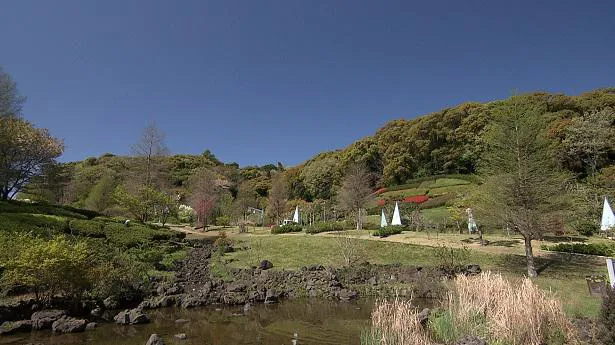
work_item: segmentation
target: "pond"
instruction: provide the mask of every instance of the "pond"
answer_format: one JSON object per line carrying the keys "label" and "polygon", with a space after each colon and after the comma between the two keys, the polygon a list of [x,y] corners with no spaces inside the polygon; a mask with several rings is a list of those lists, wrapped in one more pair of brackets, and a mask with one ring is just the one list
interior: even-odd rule
{"label": "pond", "polygon": [[[330,344],[360,344],[360,335],[362,330],[368,327],[373,301],[367,298],[352,302],[334,302],[323,300],[290,300],[271,305],[254,305],[245,315],[242,307],[214,306],[191,309],[167,308],[146,311],[152,321],[149,325],[123,326],[112,324],[100,324],[98,328],[75,334],[55,335],[48,331],[38,331],[26,334],[0,337],[0,344],[25,344],[29,343],[51,345],[61,344],[144,345],[152,332],[162,336],[166,344],[183,344],[187,345],[206,344],[216,345],[257,344],[319,345]],[[174,334],[185,333],[188,337],[184,340],[175,339]],[[183,319],[188,322],[176,323],[177,319]]]}

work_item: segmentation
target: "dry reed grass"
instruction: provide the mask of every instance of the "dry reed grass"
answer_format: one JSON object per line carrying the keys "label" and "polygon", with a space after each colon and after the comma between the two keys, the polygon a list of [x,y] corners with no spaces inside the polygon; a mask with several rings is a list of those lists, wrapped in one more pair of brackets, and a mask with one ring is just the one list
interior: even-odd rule
{"label": "dry reed grass", "polygon": [[402,300],[397,298],[392,301],[381,300],[376,302],[372,315],[372,327],[367,337],[369,339],[363,339],[362,344],[399,345],[430,345],[434,344],[431,340],[427,332],[424,331],[418,319],[418,312],[416,308],[412,306],[411,300]]}
{"label": "dry reed grass", "polygon": [[513,284],[498,274],[485,272],[475,277],[459,276],[455,281],[455,292],[450,295],[448,308],[453,317],[453,323],[459,332],[482,335],[493,341],[515,345],[519,344],[538,345],[553,341],[555,337],[559,337],[569,345],[577,342],[575,333],[562,308],[561,302],[550,293],[540,289],[528,278],[524,278],[517,284]]}
{"label": "dry reed grass", "polygon": [[[372,313],[372,326],[369,332],[362,336],[362,345],[433,345],[439,342],[453,343],[454,339],[444,337],[438,332],[447,331],[456,339],[467,334],[483,337],[491,344],[530,345],[553,344],[577,344],[578,340],[573,328],[564,313],[560,302],[554,295],[539,288],[528,278],[523,279],[516,283],[512,283],[498,274],[486,272],[474,277],[459,276],[455,281],[446,303],[447,311],[440,315],[449,315],[449,317],[436,320],[439,316],[432,314],[429,327],[425,328],[420,324],[416,307],[412,306],[412,300],[402,300],[398,298],[392,301],[381,300],[377,302]],[[440,328],[434,325],[439,321]]]}

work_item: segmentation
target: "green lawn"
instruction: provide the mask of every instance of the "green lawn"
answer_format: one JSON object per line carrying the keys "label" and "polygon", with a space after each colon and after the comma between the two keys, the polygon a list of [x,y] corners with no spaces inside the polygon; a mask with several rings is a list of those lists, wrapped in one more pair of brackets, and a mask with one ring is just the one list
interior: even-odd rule
{"label": "green lawn", "polygon": [[[252,250],[242,250],[226,254],[225,258],[234,267],[249,267],[258,264],[259,260],[267,259],[274,263],[274,269],[296,269],[303,266],[316,264],[331,265],[339,265],[343,262],[339,252],[339,244],[335,237],[316,236],[299,233],[288,235],[272,235],[240,236],[232,237],[242,245],[253,248]],[[605,274],[605,266],[596,258],[555,254],[546,254],[536,259],[541,275],[534,281],[542,288],[555,292],[563,302],[567,312],[574,315],[593,316],[598,314],[600,303],[599,298],[589,296],[585,276],[589,274]],[[364,259],[372,263],[384,264],[389,263],[400,263],[408,265],[434,265],[439,264],[432,246],[360,239],[360,246]],[[525,258],[521,255],[473,250],[468,263],[478,263],[483,269],[501,273],[509,279],[519,279],[525,275]],[[366,235],[367,231],[360,234]]]}

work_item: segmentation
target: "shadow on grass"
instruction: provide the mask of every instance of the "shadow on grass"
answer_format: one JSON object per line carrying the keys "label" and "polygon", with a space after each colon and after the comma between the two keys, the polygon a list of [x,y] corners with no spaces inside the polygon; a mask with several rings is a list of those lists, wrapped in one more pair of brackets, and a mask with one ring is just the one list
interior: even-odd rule
{"label": "shadow on grass", "polygon": [[[515,240],[517,239],[509,240],[504,240],[490,241],[486,239],[483,240],[485,246],[494,246],[509,247],[513,247],[523,242],[520,241],[522,240]],[[469,239],[464,239],[460,241],[469,244],[480,244],[480,239],[478,238],[467,238]]]}
{"label": "shadow on grass", "polygon": [[[584,277],[589,274],[599,271],[604,268],[604,264],[595,258],[568,254],[566,253],[551,253],[534,258],[536,269],[539,275],[547,277],[562,279],[573,277]],[[524,255],[507,254],[496,259],[495,266],[501,270],[523,275],[527,275],[527,263]]]}
{"label": "shadow on grass", "polygon": [[559,236],[545,235],[547,236],[543,236],[542,240],[548,242],[556,243],[567,242],[587,242],[588,239],[586,237],[578,236]]}

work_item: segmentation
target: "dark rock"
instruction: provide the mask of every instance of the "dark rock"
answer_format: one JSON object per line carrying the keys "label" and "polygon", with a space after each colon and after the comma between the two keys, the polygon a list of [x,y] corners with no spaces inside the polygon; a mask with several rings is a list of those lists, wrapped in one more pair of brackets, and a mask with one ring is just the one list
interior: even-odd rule
{"label": "dark rock", "polygon": [[117,299],[113,296],[110,296],[103,300],[103,304],[106,310],[107,309],[116,309],[119,307],[119,303]]}
{"label": "dark rock", "polygon": [[422,326],[426,326],[428,322],[431,312],[432,311],[428,308],[424,308],[417,316],[417,317],[419,321]]}
{"label": "dark rock", "polygon": [[42,311],[38,311],[33,313],[31,317],[33,329],[38,330],[43,329],[47,329],[51,328],[53,323],[63,317],[69,313],[65,310],[44,310]]}
{"label": "dark rock", "polygon": [[89,329],[97,328],[98,324],[95,322],[88,322],[86,326],[86,330],[91,330]]}
{"label": "dark rock", "polygon": [[454,344],[457,345],[487,345],[487,342],[483,339],[479,337],[470,335],[466,335],[460,339]]}
{"label": "dark rock", "polygon": [[349,301],[357,298],[357,293],[354,291],[346,289],[342,289],[338,292],[338,296],[340,300]]}
{"label": "dark rock", "polygon": [[103,314],[103,310],[101,308],[97,307],[98,308],[95,308],[90,311],[90,315],[97,318],[102,316]]}
{"label": "dark rock", "polygon": [[32,326],[33,322],[30,320],[23,320],[19,321],[6,321],[0,325],[0,335],[5,335],[14,334],[20,332],[29,332],[32,330]]}
{"label": "dark rock", "polygon": [[165,344],[161,337],[157,334],[151,334],[147,342],[146,341],[146,345],[165,345]]}
{"label": "dark rock", "polygon": [[259,265],[259,269],[263,270],[267,270],[273,268],[273,264],[269,261],[267,260],[263,260]]}
{"label": "dark rock", "polygon": [[149,317],[140,309],[136,308],[135,309],[127,310],[118,313],[114,318],[115,322],[119,324],[128,325],[140,324],[149,323],[150,321]]}
{"label": "dark rock", "polygon": [[56,333],[71,333],[82,332],[86,330],[87,320],[73,318],[71,317],[64,317],[52,323],[52,331]]}
{"label": "dark rock", "polygon": [[270,304],[277,303],[279,299],[280,294],[274,289],[268,289],[265,298],[264,303],[266,304]]}
{"label": "dark rock", "polygon": [[467,265],[464,271],[465,274],[471,276],[480,274],[482,271],[479,265],[475,264],[470,264],[472,265]]}
{"label": "dark rock", "polygon": [[178,339],[183,340],[187,338],[186,334],[184,333],[178,333],[180,334],[175,334],[174,337]]}

